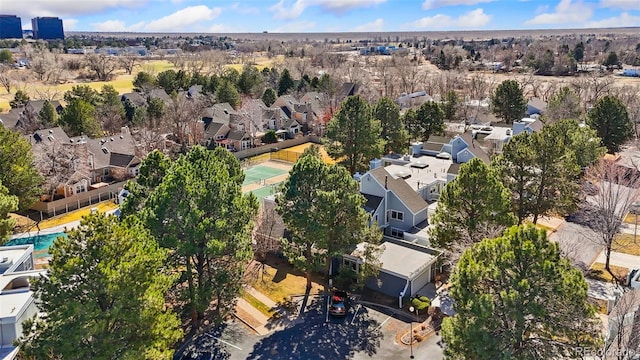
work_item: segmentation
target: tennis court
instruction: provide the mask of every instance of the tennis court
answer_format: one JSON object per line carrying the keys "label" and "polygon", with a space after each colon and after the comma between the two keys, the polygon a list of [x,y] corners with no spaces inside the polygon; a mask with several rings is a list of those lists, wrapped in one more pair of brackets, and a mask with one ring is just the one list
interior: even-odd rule
{"label": "tennis court", "polygon": [[270,178],[274,177],[288,173],[288,170],[280,168],[272,167],[265,165],[258,165],[251,167],[244,170],[245,176],[243,187],[252,184],[258,184],[265,181]]}
{"label": "tennis court", "polygon": [[281,183],[273,183],[275,184],[268,185],[251,191],[257,198],[257,199],[261,201],[263,199],[268,196],[275,194],[278,188]]}

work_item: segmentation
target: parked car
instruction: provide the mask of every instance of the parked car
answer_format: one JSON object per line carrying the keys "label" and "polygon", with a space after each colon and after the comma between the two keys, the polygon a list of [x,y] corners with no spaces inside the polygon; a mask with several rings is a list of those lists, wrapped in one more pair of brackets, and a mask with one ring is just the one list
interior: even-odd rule
{"label": "parked car", "polygon": [[330,315],[338,317],[342,317],[346,316],[347,309],[348,295],[346,292],[337,290],[332,293],[330,298],[330,302],[329,313]]}

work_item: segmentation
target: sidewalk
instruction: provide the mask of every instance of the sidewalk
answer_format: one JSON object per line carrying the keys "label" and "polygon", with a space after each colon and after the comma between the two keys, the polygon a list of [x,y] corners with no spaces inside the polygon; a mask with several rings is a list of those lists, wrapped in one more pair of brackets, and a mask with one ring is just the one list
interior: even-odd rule
{"label": "sidewalk", "polygon": [[[248,326],[254,330],[258,335],[263,336],[268,334],[273,331],[283,328],[287,322],[286,320],[282,325],[268,328],[266,326],[271,318],[267,316],[243,299],[239,297],[236,308],[241,310],[240,312],[236,312],[235,316]],[[271,309],[273,309],[274,315],[279,314],[284,317],[289,315],[286,310],[282,309],[278,304],[254,288],[248,285],[244,287],[244,291],[251,295]],[[243,318],[245,316],[249,316],[249,319]]]}
{"label": "sidewalk", "polygon": [[[610,257],[610,264],[612,265],[626,268],[630,270],[636,268],[640,268],[640,256],[633,255],[612,251]],[[604,251],[601,252],[596,261],[605,264],[605,256]]]}

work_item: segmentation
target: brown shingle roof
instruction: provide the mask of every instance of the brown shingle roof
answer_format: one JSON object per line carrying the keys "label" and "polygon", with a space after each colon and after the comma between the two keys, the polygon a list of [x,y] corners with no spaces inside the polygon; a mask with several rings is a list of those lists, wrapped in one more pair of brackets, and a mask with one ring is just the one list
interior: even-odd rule
{"label": "brown shingle roof", "polygon": [[460,164],[457,164],[455,163],[450,165],[447,171],[448,174],[453,174],[457,175],[459,171],[460,167]]}
{"label": "brown shingle roof", "polygon": [[416,192],[401,178],[394,179],[392,175],[387,172],[385,168],[381,167],[371,171],[370,173],[376,178],[378,182],[384,186],[386,184],[388,189],[394,192],[396,195],[414,214],[426,209],[428,205],[417,192]]}
{"label": "brown shingle roof", "polygon": [[490,162],[490,157],[486,151],[480,147],[479,143],[473,139],[471,133],[465,133],[458,135],[468,144],[468,148],[474,155],[474,156],[480,159],[487,164],[491,163]]}
{"label": "brown shingle roof", "polygon": [[422,149],[430,151],[440,152],[442,150],[443,144],[441,143],[437,143],[425,142],[427,143],[423,143]]}

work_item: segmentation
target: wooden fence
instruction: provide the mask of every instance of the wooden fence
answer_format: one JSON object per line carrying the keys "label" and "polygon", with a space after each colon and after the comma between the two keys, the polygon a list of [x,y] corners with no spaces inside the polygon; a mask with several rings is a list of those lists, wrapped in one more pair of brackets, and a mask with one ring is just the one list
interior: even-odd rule
{"label": "wooden fence", "polygon": [[40,217],[41,219],[47,216],[54,216],[68,212],[106,200],[116,198],[119,191],[123,188],[127,181],[125,181],[115,183],[96,189],[81,193],[61,199],[49,202],[38,201],[31,205],[31,209],[40,213]]}

